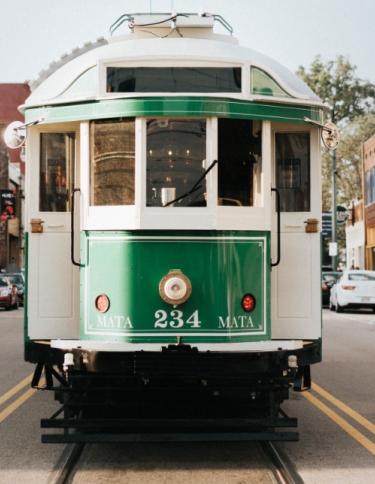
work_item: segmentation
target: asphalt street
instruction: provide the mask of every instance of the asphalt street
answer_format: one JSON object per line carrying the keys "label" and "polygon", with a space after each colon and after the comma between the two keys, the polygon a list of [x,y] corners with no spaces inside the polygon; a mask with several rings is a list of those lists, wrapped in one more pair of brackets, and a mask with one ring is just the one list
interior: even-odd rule
{"label": "asphalt street", "polygon": [[[374,364],[375,330],[375,314],[361,311],[339,314],[324,310],[323,363],[312,366],[313,387],[310,392],[299,394],[292,392],[290,400],[284,403],[283,408],[290,416],[299,418],[300,442],[281,444],[306,484],[345,483],[375,483],[375,368]],[[274,482],[270,472],[264,469],[264,459],[255,444],[188,444],[175,445],[141,444],[96,444],[86,447],[82,464],[73,483],[126,482],[149,482],[262,483]],[[0,342],[0,484],[46,483],[64,445],[40,444],[40,418],[51,416],[60,407],[50,392],[30,390],[30,382],[33,366],[23,361],[23,309],[10,312],[0,311],[1,337]]]}
{"label": "asphalt street", "polygon": [[[0,308],[0,403],[0,446],[0,484],[40,484],[46,482],[51,471],[63,448],[61,444],[50,446],[41,444],[40,433],[41,435],[40,420],[42,416],[51,416],[59,407],[58,403],[54,401],[53,396],[50,392],[36,391],[31,390],[31,380],[8,399],[9,393],[19,384],[32,375],[35,366],[23,361],[23,308],[9,312]],[[22,399],[27,398],[22,404]]]}
{"label": "asphalt street", "polygon": [[[312,402],[306,398],[306,394],[291,393],[291,399],[282,406],[289,416],[298,417],[299,422],[300,442],[282,444],[287,454],[296,467],[306,484],[351,483],[375,483],[375,316],[372,312],[363,310],[346,312],[339,314],[323,309],[323,362],[312,366],[313,389],[308,393],[331,410],[357,431],[359,436],[349,428],[345,430],[335,421]],[[336,405],[332,403],[314,389],[314,383],[368,421],[361,424]],[[362,443],[355,439],[353,435],[361,439]],[[370,451],[363,444],[369,445]]]}

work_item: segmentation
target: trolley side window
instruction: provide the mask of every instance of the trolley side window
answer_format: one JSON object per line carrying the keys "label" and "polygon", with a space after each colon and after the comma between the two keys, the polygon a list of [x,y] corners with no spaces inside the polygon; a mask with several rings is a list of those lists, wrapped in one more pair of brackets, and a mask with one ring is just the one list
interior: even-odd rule
{"label": "trolley side window", "polygon": [[108,206],[131,205],[135,205],[135,118],[122,118],[118,119],[102,120],[91,121],[90,126],[90,205],[95,206]]}
{"label": "trolley side window", "polygon": [[[161,207],[174,200],[187,194],[202,176],[207,168],[206,163],[206,119],[185,119],[187,120],[159,118],[147,120],[147,206]],[[199,183],[199,189],[175,203],[168,207],[206,207],[206,178]]]}
{"label": "trolley side window", "polygon": [[74,173],[75,141],[75,133],[41,133],[40,144],[40,180],[39,203],[39,210],[42,212],[70,212],[70,195],[73,187]]}
{"label": "trolley side window", "polygon": [[183,92],[198,93],[241,93],[241,67],[229,68],[195,68],[175,67],[157,68],[145,67],[129,68],[107,67],[107,92],[113,93],[120,92],[129,93],[168,92],[179,93]]}
{"label": "trolley side window", "polygon": [[218,206],[254,206],[253,190],[254,184],[254,175],[261,169],[259,156],[254,156],[253,135],[253,120],[249,120],[218,118],[218,125]]}
{"label": "trolley side window", "polygon": [[280,192],[281,204],[281,212],[310,212],[310,133],[296,133],[276,133],[276,185]]}

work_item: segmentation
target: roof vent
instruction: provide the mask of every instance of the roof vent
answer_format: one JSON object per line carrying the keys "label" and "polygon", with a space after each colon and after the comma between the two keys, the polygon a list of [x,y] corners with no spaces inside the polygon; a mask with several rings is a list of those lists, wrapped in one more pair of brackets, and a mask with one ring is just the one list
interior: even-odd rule
{"label": "roof vent", "polygon": [[199,17],[206,17],[211,16],[211,12],[209,7],[203,6],[205,7],[200,7],[198,13]]}

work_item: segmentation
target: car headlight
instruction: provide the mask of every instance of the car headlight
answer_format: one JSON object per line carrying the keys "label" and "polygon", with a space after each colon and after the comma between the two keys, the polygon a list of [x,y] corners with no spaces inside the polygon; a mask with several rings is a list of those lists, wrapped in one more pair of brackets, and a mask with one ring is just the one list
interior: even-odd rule
{"label": "car headlight", "polygon": [[9,292],[8,290],[4,290],[2,291],[1,291],[0,295],[3,296],[8,296]]}

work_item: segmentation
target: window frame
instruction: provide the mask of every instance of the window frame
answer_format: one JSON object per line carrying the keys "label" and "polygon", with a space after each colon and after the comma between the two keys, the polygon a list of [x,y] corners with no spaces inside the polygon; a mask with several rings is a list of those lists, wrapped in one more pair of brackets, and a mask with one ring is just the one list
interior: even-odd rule
{"label": "window frame", "polygon": [[[307,211],[297,211],[279,212],[283,215],[288,214],[308,214],[314,211],[312,204],[313,204],[312,189],[313,185],[312,176],[312,161],[313,155],[312,151],[313,149],[312,142],[311,129],[307,129],[304,127],[306,129],[276,129],[274,130],[272,142],[273,142],[273,162],[272,160],[274,171],[273,182],[273,186],[277,189],[277,168],[276,164],[277,160],[276,147],[276,134],[308,134],[309,138],[309,180],[310,184],[309,199],[309,203],[310,209]],[[273,211],[275,211],[275,203],[273,203]]]}
{"label": "window frame", "polygon": [[[249,99],[250,95],[250,64],[242,61],[235,62],[227,60],[220,62],[216,60],[208,60],[202,61],[201,58],[192,58],[184,60],[172,60],[159,55],[157,59],[146,59],[138,61],[132,60],[114,59],[98,59],[98,92],[99,98],[108,99],[149,97],[155,95],[155,97],[165,97],[188,96],[195,97],[200,96],[220,98],[220,97],[242,99]],[[192,68],[196,67],[229,68],[241,68],[241,92],[226,92],[204,93],[181,92],[177,93],[168,92],[164,93],[157,92],[137,93],[118,93],[107,93],[107,67],[122,68],[127,68],[148,67],[153,68],[160,67],[179,67]]]}
{"label": "window frame", "polygon": [[[54,129],[48,130],[41,129],[38,134],[39,134],[39,147],[38,154],[39,152],[38,165],[38,212],[42,214],[67,214],[71,215],[71,210],[66,211],[62,212],[56,211],[42,211],[40,208],[40,189],[41,191],[40,179],[41,171],[40,173],[41,165],[41,150],[42,144],[41,140],[43,134],[74,134],[74,156],[72,170],[72,188],[70,192],[70,197],[73,192],[76,186],[77,170],[77,157],[78,155],[77,146],[79,143],[78,137],[80,133],[76,130],[58,130]],[[71,203],[71,200],[68,201]]]}
{"label": "window frame", "polygon": [[[217,206],[218,192],[218,169],[217,165],[209,172],[206,178],[207,186],[207,207],[201,207],[146,207],[146,196],[147,181],[146,128],[148,119],[165,118],[160,116],[135,117],[135,205],[127,206],[109,206],[97,207],[88,205],[88,198],[90,191],[90,154],[89,121],[81,121],[81,154],[82,172],[81,185],[82,215],[82,230],[169,230],[250,230],[266,231],[271,229],[271,198],[265,191],[271,184],[271,121],[254,121],[254,131],[262,130],[262,171],[260,180],[261,196],[260,205],[247,207],[225,206]],[[206,119],[206,153],[208,162],[213,162],[218,157],[218,117],[184,116],[184,119]],[[181,116],[169,116],[168,119],[181,119]]]}
{"label": "window frame", "polygon": [[371,173],[369,169],[367,172],[366,170],[366,205],[370,205],[372,203],[371,194]]}

